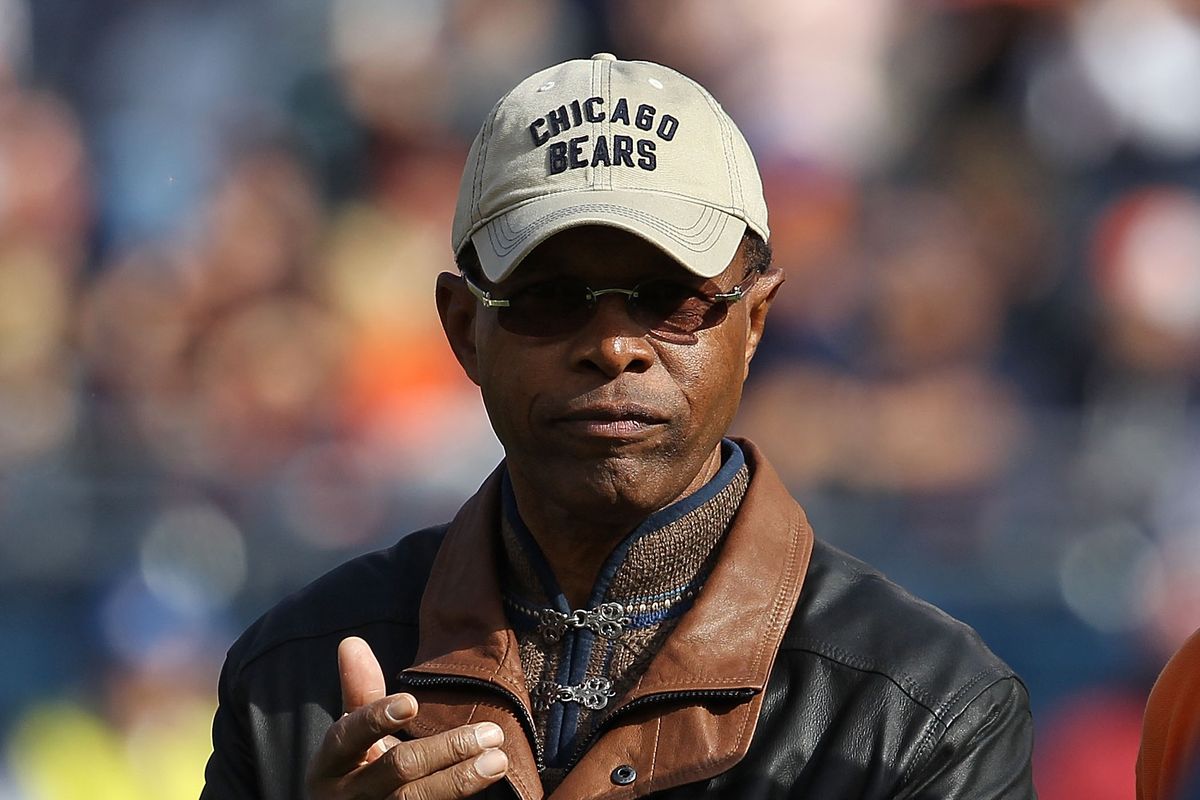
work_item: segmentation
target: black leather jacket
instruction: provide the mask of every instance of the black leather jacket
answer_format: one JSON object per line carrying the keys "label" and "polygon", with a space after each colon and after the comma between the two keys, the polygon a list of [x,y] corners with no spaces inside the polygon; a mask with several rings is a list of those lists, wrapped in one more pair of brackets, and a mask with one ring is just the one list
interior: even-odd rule
{"label": "black leather jacket", "polygon": [[[698,601],[664,646],[633,705],[626,701],[552,797],[753,798],[910,798],[982,800],[1035,797],[1031,777],[1032,726],[1025,687],[1007,666],[990,653],[971,629],[900,589],[863,563],[813,539],[803,516],[754,446],[743,442],[753,481],[714,571]],[[507,646],[512,640],[485,574],[495,567],[485,544],[497,506],[493,478],[450,524],[408,535],[392,548],[352,560],[280,604],[251,627],[231,649],[222,675],[204,798],[302,798],[305,767],[331,721],[341,713],[335,648],[344,636],[355,634],[369,641],[389,678],[389,691],[411,690],[422,703],[414,736],[488,718],[505,727],[511,775],[481,796],[533,800],[543,797],[521,705],[528,702]],[[464,567],[466,548],[482,548],[485,556]]]}

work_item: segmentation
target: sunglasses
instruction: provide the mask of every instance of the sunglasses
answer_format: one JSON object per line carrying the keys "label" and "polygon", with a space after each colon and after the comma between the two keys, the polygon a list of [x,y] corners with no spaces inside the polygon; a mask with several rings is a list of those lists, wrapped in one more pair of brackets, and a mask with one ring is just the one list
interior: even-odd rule
{"label": "sunglasses", "polygon": [[625,295],[627,312],[632,320],[659,338],[682,343],[693,342],[695,332],[720,324],[726,318],[729,306],[741,300],[759,274],[754,270],[729,292],[707,293],[681,282],[668,279],[645,280],[632,288],[594,289],[578,278],[558,277],[536,282],[518,289],[507,297],[499,298],[480,288],[464,275],[467,286],[485,307],[497,310],[499,326],[516,335],[546,338],[572,333],[584,327],[594,315],[600,297],[607,294]]}

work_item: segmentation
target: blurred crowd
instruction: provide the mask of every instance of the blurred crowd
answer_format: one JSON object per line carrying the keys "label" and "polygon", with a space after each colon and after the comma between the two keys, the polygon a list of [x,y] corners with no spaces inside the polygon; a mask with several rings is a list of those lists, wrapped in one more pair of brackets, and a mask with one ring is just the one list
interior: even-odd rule
{"label": "blurred crowd", "polygon": [[1200,4],[1189,0],[856,0],[758,0],[737,7],[700,0],[104,0],[0,0],[0,641],[0,799],[194,798],[201,782],[217,669],[235,634],[279,597],[344,559],[449,516],[501,457],[477,396],[445,346],[431,300],[434,275],[452,266],[449,231],[462,161],[479,122],[499,94],[539,67],[602,50],[665,62],[705,83],[746,131],[764,173],[776,259],[788,275],[747,389],[737,431],[759,442],[807,508],[819,535],[880,567],[895,580],[969,622],[1028,682],[1038,725],[1037,782],[1043,800],[1130,798],[1143,699],[1169,652],[1200,624],[1200,32]]}

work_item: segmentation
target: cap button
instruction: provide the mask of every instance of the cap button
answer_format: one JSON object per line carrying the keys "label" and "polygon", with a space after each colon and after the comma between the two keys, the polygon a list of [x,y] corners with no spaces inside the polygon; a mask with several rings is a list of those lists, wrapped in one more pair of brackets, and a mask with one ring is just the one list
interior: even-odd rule
{"label": "cap button", "polygon": [[593,60],[614,61],[617,60],[615,54],[604,52],[594,54],[591,58]]}

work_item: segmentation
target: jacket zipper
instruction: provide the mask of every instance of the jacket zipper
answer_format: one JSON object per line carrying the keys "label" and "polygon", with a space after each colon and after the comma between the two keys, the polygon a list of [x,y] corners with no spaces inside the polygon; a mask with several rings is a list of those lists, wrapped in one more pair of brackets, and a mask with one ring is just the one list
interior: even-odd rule
{"label": "jacket zipper", "polygon": [[417,687],[462,686],[483,689],[499,694],[509,700],[518,711],[516,715],[534,748],[535,763],[539,774],[545,769],[543,748],[537,739],[535,725],[531,715],[517,696],[510,691],[485,680],[459,676],[420,676],[409,674],[400,674],[399,679],[400,683]]}
{"label": "jacket zipper", "polygon": [[697,690],[657,693],[641,697],[615,709],[596,724],[588,737],[579,743],[566,766],[567,771],[572,769],[613,720],[632,710],[654,703],[685,700],[708,699],[747,699],[757,694],[759,690],[750,688],[727,690]]}
{"label": "jacket zipper", "polygon": [[[758,693],[756,689],[745,688],[730,690],[698,690],[656,693],[639,698],[614,710],[599,722],[588,737],[579,744],[566,766],[568,770],[575,766],[587,750],[612,721],[632,710],[654,703],[672,701],[710,699],[748,699]],[[482,679],[457,676],[417,676],[409,674],[402,674],[399,681],[415,687],[464,686],[488,690],[507,698],[518,711],[517,716],[534,748],[535,763],[539,773],[545,769],[543,748],[538,741],[532,717],[518,697],[510,691]]]}

